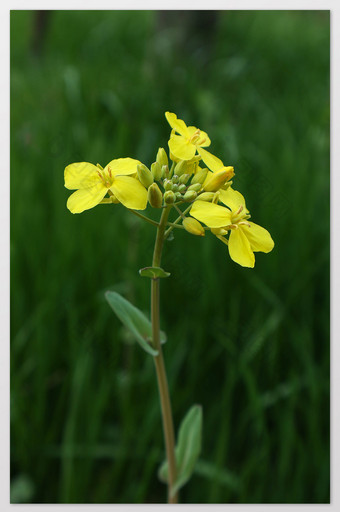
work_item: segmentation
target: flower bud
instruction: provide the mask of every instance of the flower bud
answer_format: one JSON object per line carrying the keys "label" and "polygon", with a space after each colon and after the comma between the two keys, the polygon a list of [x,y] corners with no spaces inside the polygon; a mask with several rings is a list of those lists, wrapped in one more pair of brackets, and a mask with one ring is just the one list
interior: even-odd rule
{"label": "flower bud", "polygon": [[192,217],[186,217],[183,221],[183,226],[185,230],[194,235],[201,236],[205,236],[205,231],[203,227],[197,220]]}
{"label": "flower bud", "polygon": [[204,186],[204,190],[208,192],[212,192],[216,191],[222,187],[225,183],[231,176],[230,170],[227,170],[230,168],[224,168],[224,169],[211,174],[208,179]]}
{"label": "flower bud", "polygon": [[207,201],[209,202],[213,200],[215,194],[212,192],[204,192],[198,196],[198,199],[203,201]]}
{"label": "flower bud", "polygon": [[202,169],[199,169],[193,177],[191,183],[194,184],[198,183],[203,184],[206,178],[208,173],[208,169],[206,168]]}
{"label": "flower bud", "polygon": [[197,196],[197,192],[190,190],[185,193],[183,197],[183,200],[187,202],[190,202],[195,200]]}
{"label": "flower bud", "polygon": [[182,174],[179,178],[179,183],[182,184],[186,184],[188,181],[190,177],[190,174]]}
{"label": "flower bud", "polygon": [[166,191],[171,190],[172,190],[173,186],[172,181],[168,179],[165,179],[163,183],[163,186]]}
{"label": "flower bud", "polygon": [[162,193],[156,183],[153,183],[149,186],[148,191],[148,200],[151,206],[155,208],[161,208],[162,206],[162,200],[163,198]]}
{"label": "flower bud", "polygon": [[232,166],[228,166],[225,168],[229,173],[229,175],[228,180],[230,180],[234,175],[235,177],[234,167]]}
{"label": "flower bud", "polygon": [[101,203],[104,204],[111,204],[109,203],[119,204],[120,202],[113,193],[109,190],[108,192],[109,196],[110,197],[102,199]]}
{"label": "flower bud", "polygon": [[161,174],[162,178],[167,178],[169,175],[169,170],[168,165],[163,165],[161,169]]}
{"label": "flower bud", "polygon": [[159,165],[161,169],[163,165],[168,165],[168,158],[164,148],[159,148],[158,151],[156,159],[156,161]]}
{"label": "flower bud", "polygon": [[193,190],[197,192],[202,188],[202,185],[199,183],[195,183],[191,185],[188,188],[188,190]]}
{"label": "flower bud", "polygon": [[182,193],[186,191],[186,187],[187,188],[185,184],[180,184],[178,187],[178,191]]}
{"label": "flower bud", "polygon": [[164,196],[164,200],[166,204],[170,204],[174,203],[176,199],[176,195],[175,194],[172,190],[169,190],[165,192]]}
{"label": "flower bud", "polygon": [[155,181],[159,181],[161,179],[162,175],[162,170],[161,166],[158,162],[154,162],[151,166],[151,171]]}
{"label": "flower bud", "polygon": [[175,183],[176,184],[172,184],[172,190],[175,192],[177,192],[179,187],[179,185]]}
{"label": "flower bud", "polygon": [[138,164],[137,167],[137,172],[139,180],[147,189],[154,181],[151,171],[143,164]]}
{"label": "flower bud", "polygon": [[177,192],[175,193],[176,201],[181,201],[183,200],[183,196],[182,196],[181,192]]}
{"label": "flower bud", "polygon": [[175,175],[180,176],[185,173],[187,164],[186,161],[181,161],[177,163],[174,170],[174,174],[177,174]]}
{"label": "flower bud", "polygon": [[112,203],[117,204],[119,204],[120,201],[117,198],[112,192],[110,195],[110,199]]}
{"label": "flower bud", "polygon": [[172,182],[175,184],[177,184],[179,180],[179,179],[178,175],[174,174],[172,178]]}

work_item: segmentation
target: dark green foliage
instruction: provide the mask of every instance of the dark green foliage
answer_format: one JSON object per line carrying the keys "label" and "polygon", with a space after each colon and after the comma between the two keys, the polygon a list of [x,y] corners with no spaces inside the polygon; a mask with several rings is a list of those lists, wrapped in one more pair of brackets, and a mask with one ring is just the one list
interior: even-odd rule
{"label": "dark green foliage", "polygon": [[204,411],[203,449],[192,479],[179,493],[183,503],[325,503],[329,501],[329,11],[220,12],[207,46],[204,31],[195,39],[183,34],[184,26],[159,23],[157,11],[52,11],[39,53],[31,54],[34,11],[11,11],[11,466],[13,502],[72,503],[164,503],[167,489],[158,481],[157,470],[165,455],[153,360],[135,344],[105,302],[104,291],[115,290],[147,313],[149,309],[149,281],[140,277],[137,270],[151,264],[155,229],[116,205],[103,205],[77,216],[65,209],[69,192],[63,186],[63,167],[72,162],[87,161],[104,165],[114,157],[136,157],[150,167],[160,146],[166,147],[169,131],[163,112],[167,110],[208,132],[212,140],[211,151],[235,169],[234,187],[244,194],[253,220],[269,230],[276,244],[272,254],[257,254],[255,270],[241,268],[230,260],[226,247],[213,236],[199,237],[177,230],[173,241],[166,242],[162,265],[172,276],[161,281],[161,325],[168,335],[165,351],[176,429],[192,402],[201,404]]}

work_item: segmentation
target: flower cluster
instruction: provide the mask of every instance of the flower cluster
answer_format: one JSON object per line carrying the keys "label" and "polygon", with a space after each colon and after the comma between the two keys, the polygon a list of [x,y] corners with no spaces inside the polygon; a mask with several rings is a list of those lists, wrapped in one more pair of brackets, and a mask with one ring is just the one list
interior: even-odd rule
{"label": "flower cluster", "polygon": [[[183,228],[188,232],[195,235],[204,236],[207,229],[227,246],[232,260],[244,267],[255,267],[255,251],[268,253],[273,249],[274,243],[268,231],[252,222],[242,194],[231,187],[235,169],[231,166],[225,166],[222,161],[204,148],[209,147],[211,143],[208,134],[193,126],[188,126],[173,113],[168,112],[164,115],[172,128],[168,144],[171,163],[170,169],[168,156],[163,148],[159,148],[156,159],[149,168],[139,161],[131,158],[119,158],[111,161],[104,167],[84,162],[70,164],[65,169],[65,187],[76,191],[68,199],[67,206],[72,213],[80,213],[99,204],[119,203],[131,210],[145,210],[148,204],[155,208],[175,208],[181,216],[170,226]],[[184,212],[179,208],[183,204],[189,204]]]}

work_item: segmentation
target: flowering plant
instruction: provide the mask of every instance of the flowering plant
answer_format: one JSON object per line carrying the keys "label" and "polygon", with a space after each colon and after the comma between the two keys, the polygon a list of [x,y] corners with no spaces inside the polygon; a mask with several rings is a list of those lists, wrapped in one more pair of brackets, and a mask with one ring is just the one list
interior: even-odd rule
{"label": "flowering plant", "polygon": [[[193,126],[188,126],[173,113],[166,112],[165,116],[172,129],[168,143],[169,158],[163,148],[159,148],[156,159],[149,168],[138,160],[131,158],[115,158],[104,167],[85,162],[69,164],[64,170],[65,187],[76,191],[68,198],[67,207],[73,213],[80,213],[99,204],[121,204],[131,212],[157,228],[152,265],[139,270],[140,275],[151,279],[151,320],[119,294],[110,291],[106,293],[106,299],[118,317],[131,332],[142,348],[154,358],[160,397],[166,453],[166,459],[159,471],[159,477],[168,484],[168,503],[177,503],[179,489],[189,480],[200,452],[202,424],[202,408],[198,405],[192,406],[179,427],[176,445],[167,380],[162,349],[166,336],[160,329],[159,299],[160,279],[170,277],[169,273],[160,267],[163,245],[174,229],[185,229],[189,234],[203,237],[208,230],[227,246],[232,260],[241,266],[253,268],[255,264],[255,252],[270,252],[275,245],[267,229],[252,222],[242,194],[233,188],[231,180],[235,174],[233,166],[225,166],[221,160],[205,149],[211,144],[208,134]],[[161,211],[159,223],[141,213],[148,205]],[[173,221],[169,220],[172,210],[179,215]]]}

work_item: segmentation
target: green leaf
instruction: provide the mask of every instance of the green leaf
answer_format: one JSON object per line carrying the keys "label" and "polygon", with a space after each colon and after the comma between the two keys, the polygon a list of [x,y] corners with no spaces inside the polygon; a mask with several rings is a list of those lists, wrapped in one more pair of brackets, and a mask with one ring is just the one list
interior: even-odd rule
{"label": "green leaf", "polygon": [[[173,487],[172,492],[173,496],[181,487],[185,485],[192,475],[195,465],[201,450],[202,424],[202,407],[199,405],[193,405],[190,409],[180,425],[177,444],[175,449],[177,476],[176,481]],[[158,475],[161,481],[166,482],[168,481],[168,464],[166,460],[159,469]]]}
{"label": "green leaf", "polygon": [[[125,326],[134,336],[136,340],[146,352],[154,356],[158,354],[158,351],[153,348],[150,344],[152,337],[152,328],[150,320],[137,308],[134,306],[127,300],[116,292],[109,291],[105,293],[106,299],[117,316]],[[161,343],[165,343],[166,339],[166,334],[162,331],[160,332]]]}
{"label": "green leaf", "polygon": [[159,278],[165,278],[170,276],[171,274],[170,273],[165,271],[162,268],[158,267],[146,267],[139,270],[139,274],[143,277],[147,277],[156,279]]}

